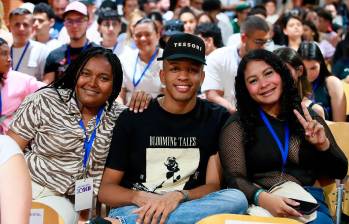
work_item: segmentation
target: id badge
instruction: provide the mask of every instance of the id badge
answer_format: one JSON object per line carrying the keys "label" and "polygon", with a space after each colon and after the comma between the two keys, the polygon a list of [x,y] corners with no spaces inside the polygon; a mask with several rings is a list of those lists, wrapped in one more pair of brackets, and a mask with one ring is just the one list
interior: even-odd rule
{"label": "id badge", "polygon": [[87,178],[85,179],[80,179],[76,181],[75,186],[75,211],[78,211],[92,208],[93,198],[93,178]]}

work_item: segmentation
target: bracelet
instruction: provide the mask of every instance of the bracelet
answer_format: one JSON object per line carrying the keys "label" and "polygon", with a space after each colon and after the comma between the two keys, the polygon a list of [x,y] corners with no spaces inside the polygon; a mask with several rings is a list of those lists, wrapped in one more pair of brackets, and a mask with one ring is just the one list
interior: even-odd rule
{"label": "bracelet", "polygon": [[174,190],[177,192],[181,193],[183,196],[182,200],[181,201],[181,202],[185,202],[190,200],[189,196],[189,192],[186,190]]}
{"label": "bracelet", "polygon": [[263,189],[259,189],[255,192],[253,200],[255,205],[258,206],[259,204],[259,200],[258,202],[260,193],[261,193],[266,191]]}

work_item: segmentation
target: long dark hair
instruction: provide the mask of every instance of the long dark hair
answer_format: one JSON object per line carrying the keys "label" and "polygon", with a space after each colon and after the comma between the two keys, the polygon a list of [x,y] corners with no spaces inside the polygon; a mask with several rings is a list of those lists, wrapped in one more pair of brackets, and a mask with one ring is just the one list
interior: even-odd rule
{"label": "long dark hair", "polygon": [[[8,45],[8,43],[4,39],[0,37],[0,46],[5,45],[9,46]],[[3,85],[5,78],[5,74],[0,74],[0,85]]]}
{"label": "long dark hair", "polygon": [[318,30],[316,26],[313,22],[309,20],[305,20],[303,23],[303,25],[305,25],[309,27],[312,31],[313,33],[314,31],[314,35],[313,37],[315,42],[319,42],[319,34]]}
{"label": "long dark hair", "polygon": [[109,62],[111,66],[112,70],[113,82],[112,93],[108,100],[109,104],[108,110],[110,109],[114,101],[117,97],[121,89],[122,82],[123,78],[123,74],[121,64],[118,58],[111,50],[100,47],[92,47],[87,50],[83,51],[75,61],[69,65],[64,74],[63,77],[52,83],[48,87],[55,88],[56,90],[61,89],[68,89],[72,90],[69,99],[74,95],[76,84],[78,79],[80,75],[80,72],[86,64],[91,58],[98,57],[102,57],[106,58]]}
{"label": "long dark hair", "polygon": [[302,42],[298,50],[298,54],[302,57],[303,60],[314,60],[320,63],[320,71],[319,75],[316,80],[318,80],[319,84],[319,85],[323,85],[325,81],[326,77],[331,76],[331,74],[327,68],[324,58],[320,49],[317,44],[318,43],[311,41],[313,42]]}
{"label": "long dark hair", "polygon": [[286,63],[288,64],[296,70],[300,69],[301,66],[303,69],[303,71],[302,75],[298,78],[297,82],[295,83],[299,93],[299,94],[302,100],[303,97],[310,97],[312,94],[312,88],[307,78],[307,72],[305,66],[302,61],[302,59],[296,51],[290,48],[286,47],[282,47],[275,50],[273,53]]}
{"label": "long dark hair", "polygon": [[280,100],[281,104],[281,110],[278,117],[283,120],[287,121],[292,134],[297,136],[304,137],[303,129],[293,112],[293,108],[301,112],[302,112],[301,105],[300,107],[301,100],[298,94],[297,88],[295,88],[294,82],[290,73],[285,63],[273,53],[263,49],[256,50],[253,50],[243,57],[239,65],[236,78],[235,86],[237,105],[237,109],[239,113],[241,124],[243,128],[244,144],[248,148],[254,144],[256,140],[255,131],[256,125],[260,118],[259,111],[260,105],[252,99],[247,89],[245,81],[245,70],[249,62],[254,61],[263,61],[269,65],[280,75],[282,82],[282,92]]}
{"label": "long dark hair", "polygon": [[[288,22],[292,19],[298,20],[303,26],[303,22],[302,19],[298,16],[290,14],[287,14],[287,16],[286,14],[283,22],[285,23],[281,24],[284,26],[282,28],[283,30],[287,28],[287,26]],[[289,45],[289,40],[288,35],[284,34],[285,36],[285,45],[289,46],[287,45]]]}

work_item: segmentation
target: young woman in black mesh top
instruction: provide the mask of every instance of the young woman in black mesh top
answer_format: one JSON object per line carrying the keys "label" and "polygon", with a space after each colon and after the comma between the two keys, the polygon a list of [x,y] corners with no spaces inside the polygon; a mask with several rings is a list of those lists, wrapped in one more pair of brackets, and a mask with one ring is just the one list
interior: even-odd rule
{"label": "young woman in black mesh top", "polygon": [[220,156],[228,186],[242,190],[251,204],[259,205],[274,216],[286,217],[302,215],[290,206],[298,206],[298,203],[290,199],[273,195],[267,192],[271,187],[283,181],[292,181],[298,183],[316,198],[320,206],[318,210],[317,217],[312,223],[332,223],[321,189],[311,187],[319,177],[342,178],[346,175],[348,167],[348,160],[336,143],[328,127],[322,118],[310,111],[302,103],[289,71],[284,63],[272,53],[265,50],[255,50],[245,56],[239,66],[235,86],[238,112],[233,114],[221,134],[220,147]]}

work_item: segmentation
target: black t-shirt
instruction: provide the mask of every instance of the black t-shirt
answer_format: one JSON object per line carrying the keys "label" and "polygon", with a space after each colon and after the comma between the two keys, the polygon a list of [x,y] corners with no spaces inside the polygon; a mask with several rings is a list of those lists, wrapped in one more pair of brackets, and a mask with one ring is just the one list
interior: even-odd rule
{"label": "black t-shirt", "polygon": [[[60,47],[52,51],[47,57],[44,72],[45,74],[51,72],[55,72],[56,77],[55,78],[57,79],[62,76],[68,65],[68,61],[67,57],[68,53],[68,44],[65,44]],[[77,48],[71,48],[70,46],[70,51],[71,63],[75,60],[85,47]],[[92,42],[89,42],[85,48],[86,49],[93,47],[98,47],[98,45]]]}
{"label": "black t-shirt", "polygon": [[198,99],[195,107],[192,111],[181,115],[168,113],[159,105],[157,100],[153,100],[146,111],[137,115],[127,109],[119,116],[114,131],[110,151],[107,160],[106,167],[125,172],[121,185],[127,188],[152,192],[160,192],[183,189],[191,189],[201,185],[205,184],[206,170],[209,157],[218,151],[218,138],[221,128],[229,117],[229,113],[224,108],[200,99]]}

